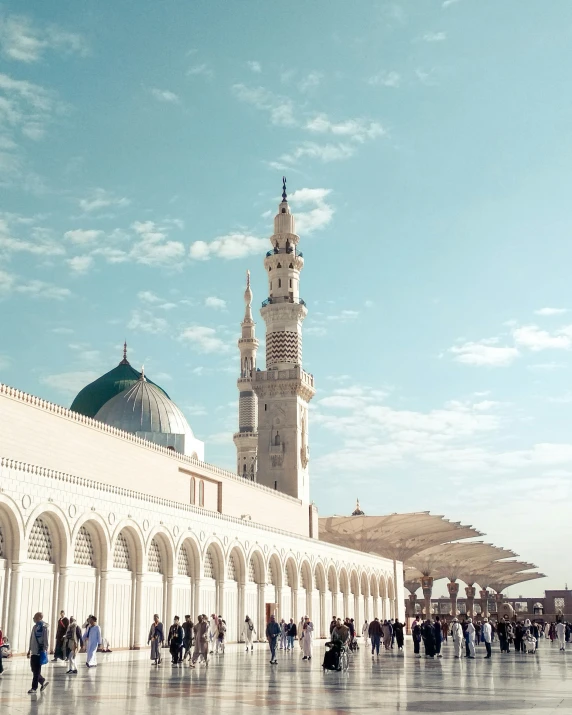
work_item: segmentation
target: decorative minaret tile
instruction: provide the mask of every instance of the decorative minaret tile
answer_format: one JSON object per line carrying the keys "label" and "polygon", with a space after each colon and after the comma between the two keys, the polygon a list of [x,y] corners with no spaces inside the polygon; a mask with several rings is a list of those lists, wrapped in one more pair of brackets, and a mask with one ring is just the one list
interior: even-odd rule
{"label": "decorative minaret tile", "polygon": [[261,314],[266,324],[266,370],[253,372],[252,385],[258,399],[258,466],[257,481],[309,503],[308,444],[308,404],[315,393],[313,376],[302,370],[302,323],[307,314],[307,308],[299,293],[300,273],[304,264],[303,256],[297,249],[299,238],[295,230],[295,221],[287,201],[286,182],[284,177],[282,198],[274,223],[274,232],[270,239],[272,248],[266,255],[264,263],[269,285],[269,296],[262,304]]}
{"label": "decorative minaret tile", "polygon": [[257,398],[252,387],[252,376],[256,368],[256,358],[259,342],[255,336],[255,323],[253,319],[251,307],[253,295],[250,285],[250,272],[247,270],[247,283],[244,295],[245,307],[245,314],[241,326],[242,330],[241,337],[238,341],[241,362],[240,375],[237,384],[239,391],[239,431],[235,433],[233,439],[237,449],[237,474],[255,482],[256,477],[258,436],[257,431]]}

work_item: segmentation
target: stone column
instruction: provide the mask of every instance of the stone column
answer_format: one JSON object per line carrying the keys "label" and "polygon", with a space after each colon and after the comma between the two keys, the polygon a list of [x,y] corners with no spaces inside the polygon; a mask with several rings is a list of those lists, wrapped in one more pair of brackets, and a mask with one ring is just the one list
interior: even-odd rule
{"label": "stone column", "polygon": [[[8,625],[7,633],[10,639],[13,652],[26,652],[28,647],[21,642],[19,631],[21,606],[22,575],[20,562],[13,562],[11,568],[11,583]],[[25,638],[25,632],[22,637]]]}
{"label": "stone column", "polygon": [[415,608],[417,600],[417,593],[410,593],[408,599],[407,611],[406,615],[411,617],[415,617],[416,613],[416,609]]}
{"label": "stone column", "polygon": [[430,620],[431,616],[431,604],[432,588],[434,579],[430,576],[423,576],[421,580],[421,584],[425,601],[425,618]]}
{"label": "stone column", "polygon": [[100,573],[99,600],[99,611],[97,615],[102,634],[105,638],[105,630],[107,618],[107,601],[108,579],[108,571],[103,569]]}
{"label": "stone column", "polygon": [[466,595],[467,599],[466,610],[468,616],[473,617],[474,613],[474,600],[476,589],[471,585],[465,588]]}
{"label": "stone column", "polygon": [[503,602],[503,594],[501,593],[497,593],[495,594],[495,598],[497,609],[497,614],[499,615],[499,619],[501,616],[501,609]]}
{"label": "stone column", "polygon": [[[132,649],[139,650],[141,646],[141,632],[142,628],[141,624],[142,612],[142,597],[143,577],[143,573],[137,573],[135,579],[135,608],[134,617],[133,640]],[[164,622],[168,623],[169,622],[166,618]]]}
{"label": "stone column", "polygon": [[68,614],[67,603],[67,590],[69,567],[61,566],[59,570],[58,601],[57,613],[57,617],[59,620],[59,614],[62,609]]}
{"label": "stone column", "polygon": [[488,606],[488,599],[489,593],[487,589],[482,589],[479,593],[481,601],[481,617],[488,617],[489,613],[487,612]]}
{"label": "stone column", "polygon": [[[174,576],[168,576],[166,580],[166,609],[168,617],[170,623],[174,615],[173,604],[173,586]],[[179,615],[182,623],[184,619],[184,614]]]}
{"label": "stone column", "polygon": [[459,584],[451,580],[447,585],[450,597],[451,603],[451,615],[453,618],[457,616],[457,600],[459,589]]}
{"label": "stone column", "polygon": [[[292,601],[291,608],[291,616],[296,624],[297,624],[299,620],[298,611],[298,589],[291,589],[291,597]],[[304,613],[300,615],[305,615]]]}

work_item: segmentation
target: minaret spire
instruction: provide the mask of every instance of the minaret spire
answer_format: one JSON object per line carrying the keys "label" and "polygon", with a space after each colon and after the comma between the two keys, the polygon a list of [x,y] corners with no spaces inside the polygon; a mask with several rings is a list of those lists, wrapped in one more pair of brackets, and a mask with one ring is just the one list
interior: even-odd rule
{"label": "minaret spire", "polygon": [[127,358],[127,343],[125,339],[123,347],[123,358],[120,364],[129,364]]}
{"label": "minaret spire", "polygon": [[256,369],[256,356],[259,343],[255,335],[255,323],[253,319],[251,307],[253,296],[250,284],[250,271],[246,272],[246,288],[244,293],[245,311],[244,318],[241,324],[241,336],[238,342],[241,364],[240,376],[237,382],[237,386],[239,390],[239,431],[234,434],[233,440],[237,449],[237,471],[239,475],[254,481],[256,476],[258,435],[257,430],[258,417],[257,412],[257,398],[252,388],[252,376]]}
{"label": "minaret spire", "polygon": [[283,180],[282,195],[282,199],[285,203],[287,200],[286,179],[286,178],[284,175],[282,179]]}

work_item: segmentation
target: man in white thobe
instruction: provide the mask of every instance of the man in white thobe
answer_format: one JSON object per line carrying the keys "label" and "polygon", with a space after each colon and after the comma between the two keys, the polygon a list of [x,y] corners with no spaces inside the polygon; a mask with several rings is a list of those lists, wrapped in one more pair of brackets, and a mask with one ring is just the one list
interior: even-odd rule
{"label": "man in white thobe", "polygon": [[488,619],[489,618],[484,618],[482,626],[482,637],[484,641],[487,653],[485,658],[490,659],[492,656],[491,641],[492,643],[492,627]]}
{"label": "man in white thobe", "polygon": [[364,645],[367,646],[369,645],[369,624],[367,620],[365,620],[362,630],[362,635],[364,639]]}
{"label": "man in white thobe", "polygon": [[218,622],[217,618],[215,614],[211,614],[209,625],[210,654],[213,654],[214,645],[216,644],[218,636]]}
{"label": "man in white thobe", "polygon": [[565,651],[566,629],[566,625],[562,622],[558,622],[556,625],[556,634],[558,639],[560,651]]}
{"label": "man in white thobe", "polygon": [[247,614],[243,627],[243,633],[246,646],[246,652],[248,652],[250,647],[251,653],[253,650],[253,645],[254,639],[256,635],[256,631],[254,627],[254,624]]}
{"label": "man in white thobe", "polygon": [[467,630],[469,653],[469,658],[474,659],[475,657],[475,636],[476,632],[471,618],[469,618],[467,622]]}
{"label": "man in white thobe", "polygon": [[463,630],[458,618],[454,618],[451,625],[451,634],[453,642],[454,652],[454,658],[461,658],[462,656],[464,640]]}
{"label": "man in white thobe", "polygon": [[297,631],[298,635],[299,643],[301,649],[303,649],[302,638],[303,634],[303,630],[305,619],[305,617],[302,617],[298,625]]}
{"label": "man in white thobe", "polygon": [[314,626],[307,615],[304,620],[304,624],[302,630],[302,637],[301,641],[303,653],[303,660],[310,660],[312,656],[312,648],[313,634]]}
{"label": "man in white thobe", "polygon": [[101,644],[101,632],[100,628],[97,624],[97,620],[95,616],[91,616],[88,622],[88,626],[84,634],[83,638],[86,645],[86,651],[87,655],[86,660],[86,667],[97,667],[97,649]]}

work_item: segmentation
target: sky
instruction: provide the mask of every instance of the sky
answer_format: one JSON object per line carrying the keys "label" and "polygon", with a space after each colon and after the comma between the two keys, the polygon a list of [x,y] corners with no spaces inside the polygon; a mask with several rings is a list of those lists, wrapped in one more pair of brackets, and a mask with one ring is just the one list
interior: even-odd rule
{"label": "sky", "polygon": [[[246,271],[250,268],[256,304],[268,295],[263,263],[285,173],[305,260],[300,291],[310,310],[304,326],[304,369],[314,374],[317,388],[310,415],[311,491],[322,515],[351,513],[358,497],[366,514],[429,510],[483,531],[485,540],[513,550],[549,576],[508,590],[511,595],[535,595],[572,581],[567,545],[572,540],[572,302],[571,298],[572,4],[566,0],[538,3],[519,0],[301,1],[284,2],[203,0],[42,2],[0,4],[0,381],[68,407],[79,389],[117,364],[126,338],[131,362],[168,391],[206,446],[207,461],[234,470],[239,334]],[[264,365],[264,323],[258,317],[259,367]]]}

